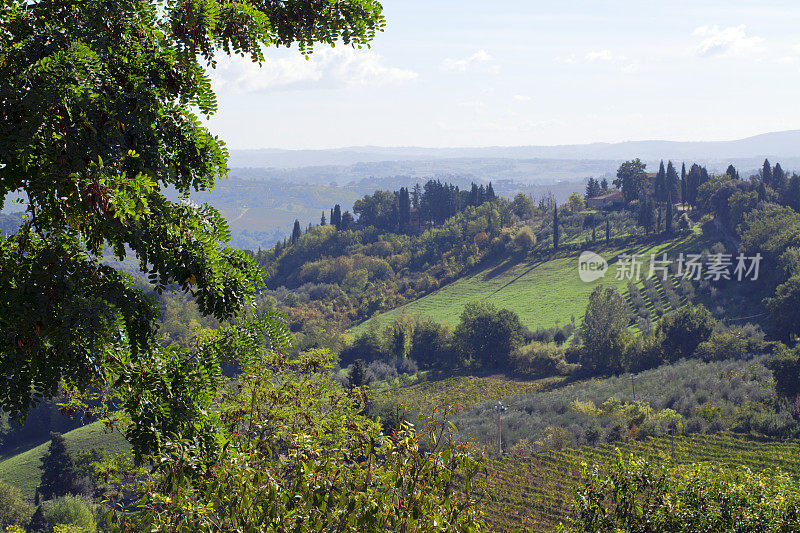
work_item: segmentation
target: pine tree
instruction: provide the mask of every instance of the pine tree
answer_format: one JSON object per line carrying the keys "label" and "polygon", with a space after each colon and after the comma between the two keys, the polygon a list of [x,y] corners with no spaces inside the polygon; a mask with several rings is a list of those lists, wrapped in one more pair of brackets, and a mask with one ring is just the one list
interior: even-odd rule
{"label": "pine tree", "polygon": [[666,200],[666,173],[664,165],[663,160],[662,160],[657,174],[655,179],[654,188],[654,195],[657,202],[662,202]]}
{"label": "pine tree", "polygon": [[590,177],[587,183],[585,195],[586,200],[597,197],[601,194],[601,189],[600,185],[597,180],[592,177]]}
{"label": "pine tree", "polygon": [[419,183],[416,183],[412,189],[411,197],[412,207],[415,209],[419,209],[420,206],[421,190]]}
{"label": "pine tree", "polygon": [[41,459],[40,471],[42,471],[40,483],[36,490],[37,496],[44,500],[48,500],[63,496],[71,492],[77,479],[77,475],[72,458],[66,448],[64,437],[59,433],[50,433],[51,441],[46,453]]}
{"label": "pine tree", "polygon": [[606,178],[603,178],[600,182],[600,186],[601,194],[604,194],[608,192],[608,182]]}
{"label": "pine tree", "polygon": [[727,167],[726,173],[730,178],[736,180],[740,180],[739,175],[735,167],[731,164]]}
{"label": "pine tree", "polygon": [[557,250],[559,245],[559,225],[557,205],[554,204],[553,227],[553,246],[554,250]]}
{"label": "pine tree", "polygon": [[348,374],[348,387],[351,388],[360,387],[367,384],[366,370],[363,359],[357,359],[352,366]]}
{"label": "pine tree", "polygon": [[291,243],[293,244],[298,240],[302,233],[301,227],[299,222],[300,221],[296,219],[294,223],[294,224],[291,236]]}
{"label": "pine tree", "polygon": [[680,180],[673,163],[669,161],[666,173],[666,185],[664,193],[665,199],[663,200],[668,201],[670,198],[675,199],[680,199],[681,189]]}

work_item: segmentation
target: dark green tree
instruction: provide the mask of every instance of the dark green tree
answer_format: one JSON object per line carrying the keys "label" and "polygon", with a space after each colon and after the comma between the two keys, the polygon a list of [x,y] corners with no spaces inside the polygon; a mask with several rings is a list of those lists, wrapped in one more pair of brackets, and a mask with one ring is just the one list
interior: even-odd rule
{"label": "dark green tree", "polygon": [[608,186],[608,182],[606,178],[602,178],[600,182],[601,195],[607,193],[609,189]]}
{"label": "dark green tree", "polygon": [[323,211],[321,216],[320,223],[321,226],[325,226],[327,223],[325,212]]}
{"label": "dark green tree", "polygon": [[676,170],[671,161],[669,161],[667,166],[665,186],[664,197],[663,201],[667,202],[671,200],[674,203],[679,203],[681,196],[681,182]]}
{"label": "dark green tree", "polygon": [[773,296],[765,299],[764,304],[769,312],[775,336],[788,344],[796,335],[800,334],[800,274],[795,274],[784,283],[778,286]]}
{"label": "dark green tree", "polygon": [[401,187],[398,198],[399,220],[400,230],[403,232],[407,231],[410,222],[411,202],[409,193],[407,188]]}
{"label": "dark green tree", "polygon": [[648,235],[653,228],[656,221],[655,218],[655,205],[653,199],[647,196],[644,196],[640,199],[638,211],[637,224],[644,229]]}
{"label": "dark green tree", "polygon": [[218,1],[90,0],[80,2],[4,2],[0,22],[0,199],[13,190],[23,193],[29,215],[16,234],[0,238],[0,408],[20,422],[37,399],[57,396],[61,383],[85,391],[115,383],[121,406],[133,416],[129,437],[139,449],[146,442],[153,446],[174,434],[192,438],[212,386],[219,355],[161,347],[157,333],[158,308],[124,273],[108,265],[107,259],[124,259],[131,252],[159,292],[170,285],[194,296],[201,312],[224,321],[246,312],[264,273],[245,253],[228,246],[229,232],[224,218],[214,208],[169,200],[163,193],[170,188],[182,197],[211,187],[228,172],[225,143],[211,134],[197,115],[209,117],[218,111],[208,71],[219,57],[236,54],[261,63],[268,47],[296,45],[309,55],[315,43],[366,46],[383,27],[382,6],[374,0],[345,0],[319,5],[302,0],[248,3]]}
{"label": "dark green tree", "polygon": [[740,179],[738,172],[735,167],[731,164],[727,167],[726,173],[731,179],[738,180]]}
{"label": "dark green tree", "polygon": [[659,325],[659,331],[663,337],[661,343],[666,361],[674,362],[682,358],[691,357],[699,344],[708,340],[713,332],[716,322],[711,313],[704,306],[690,304],[664,316]]}
{"label": "dark green tree", "polygon": [[592,291],[580,329],[581,339],[583,343],[580,361],[584,369],[593,372],[614,372],[622,369],[622,355],[625,336],[629,322],[629,316],[627,303],[616,288],[599,286]]}
{"label": "dark green tree", "polygon": [[337,229],[341,229],[342,221],[342,215],[341,206],[338,204],[336,204],[333,209],[331,216],[331,224],[334,225]]}
{"label": "dark green tree", "polygon": [[767,363],[767,367],[772,371],[775,382],[776,392],[781,395],[794,401],[800,394],[800,347],[795,347],[791,349],[779,342],[774,351],[774,355]]}
{"label": "dark green tree", "polygon": [[73,460],[66,448],[65,438],[59,433],[51,433],[51,440],[47,451],[40,461],[41,478],[37,490],[37,496],[43,500],[50,500],[71,493],[77,480],[77,476]]}
{"label": "dark green tree", "polygon": [[462,361],[486,368],[503,368],[509,365],[511,352],[518,346],[522,339],[522,327],[518,316],[512,311],[505,309],[498,309],[491,303],[484,301],[470,303],[466,305],[460,317],[460,321],[454,332],[454,345]]}
{"label": "dark green tree", "polygon": [[760,172],[760,177],[762,182],[765,186],[769,187],[773,187],[772,172],[772,168],[768,160],[769,159],[765,159],[762,168]]}
{"label": "dark green tree", "polygon": [[788,180],[785,172],[781,167],[780,163],[776,163],[775,167],[773,168],[772,175],[772,188],[779,192],[785,189],[787,185]]}
{"label": "dark green tree", "polygon": [[635,200],[647,192],[649,185],[648,178],[646,172],[646,165],[638,159],[624,162],[617,171],[616,178],[612,183],[622,192],[624,200],[628,202]]}
{"label": "dark green tree", "polygon": [[299,220],[296,219],[294,223],[292,232],[291,237],[291,243],[293,244],[299,239],[302,234],[301,226],[300,225]]}
{"label": "dark green tree", "polygon": [[347,379],[349,388],[354,388],[363,386],[368,384],[368,381],[366,373],[366,368],[363,359],[358,358],[354,363],[349,370]]}
{"label": "dark green tree", "polygon": [[686,179],[687,177],[685,163],[682,163],[681,178],[680,177],[681,193],[681,203],[684,208],[686,203],[687,187]]}
{"label": "dark green tree", "polygon": [[610,241],[610,220],[606,218],[606,224],[605,237],[606,243],[607,245]]}
{"label": "dark green tree", "polygon": [[665,233],[670,236],[673,232],[673,208],[672,199],[671,195],[668,195],[665,217]]}
{"label": "dark green tree", "polygon": [[592,177],[590,177],[587,183],[585,195],[586,200],[600,196],[601,192],[601,187],[597,180]]}
{"label": "dark green tree", "polygon": [[654,186],[654,196],[657,202],[661,203],[666,201],[667,197],[667,182],[666,173],[663,161],[663,159],[660,163],[659,169],[656,175]]}

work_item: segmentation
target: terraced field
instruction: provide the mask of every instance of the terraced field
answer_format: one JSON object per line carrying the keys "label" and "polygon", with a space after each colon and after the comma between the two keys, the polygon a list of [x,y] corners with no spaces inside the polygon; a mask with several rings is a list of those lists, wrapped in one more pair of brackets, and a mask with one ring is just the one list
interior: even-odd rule
{"label": "terraced field", "polygon": [[[404,308],[407,314],[428,318],[455,326],[464,307],[468,302],[487,299],[499,307],[514,310],[520,317],[523,324],[532,329],[567,323],[574,317],[578,322],[583,315],[590,293],[598,284],[617,286],[622,293],[626,291],[628,279],[617,279],[619,265],[615,260],[620,253],[639,254],[645,257],[641,270],[644,277],[648,274],[650,254],[661,254],[667,252],[670,258],[684,250],[699,251],[705,246],[700,235],[695,233],[676,239],[622,248],[615,247],[605,248],[600,246],[594,250],[611,263],[604,277],[592,282],[582,282],[578,274],[578,253],[551,259],[530,259],[522,260],[511,258],[459,279],[405,306],[379,315],[382,326],[392,323]],[[366,328],[366,322],[352,329],[353,333],[358,334]]]}
{"label": "terraced field", "polygon": [[695,435],[674,438],[674,443],[667,437],[592,447],[583,447],[577,450],[554,451],[539,453],[531,457],[506,456],[488,463],[488,489],[496,500],[487,504],[486,516],[496,531],[506,532],[518,527],[528,527],[536,531],[552,531],[568,518],[572,503],[572,488],[581,480],[582,464],[597,465],[602,469],[614,463],[618,453],[671,462],[676,466],[707,462],[726,467],[745,466],[755,471],[778,469],[785,471],[796,479],[800,479],[800,463],[797,459],[800,449],[800,442],[762,442],[741,436],[724,434],[715,436]]}

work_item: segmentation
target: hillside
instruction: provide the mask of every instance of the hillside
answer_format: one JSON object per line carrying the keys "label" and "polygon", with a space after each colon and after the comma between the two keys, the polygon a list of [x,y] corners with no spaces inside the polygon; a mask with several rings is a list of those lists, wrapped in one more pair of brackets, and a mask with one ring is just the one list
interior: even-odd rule
{"label": "hillside", "polygon": [[[50,441],[15,455],[0,460],[0,479],[17,487],[22,491],[24,497],[33,499],[38,485],[41,473],[39,469],[40,459],[46,452]],[[95,447],[104,447],[111,452],[120,452],[130,450],[130,445],[118,431],[107,432],[102,422],[98,421],[83,427],[68,432],[64,434],[68,450],[73,454],[80,450],[89,449]]]}
{"label": "hillside", "polygon": [[[532,329],[568,323],[574,318],[578,323],[585,310],[589,295],[595,287],[601,284],[614,286],[624,292],[629,279],[617,279],[620,264],[613,260],[623,253],[645,256],[641,274],[647,275],[649,256],[667,253],[670,258],[687,251],[698,253],[713,244],[705,241],[699,232],[668,239],[622,246],[605,246],[589,247],[609,262],[609,268],[604,277],[592,282],[582,282],[578,274],[578,252],[537,257],[522,257],[515,255],[484,267],[406,305],[376,316],[382,325],[390,324],[403,312],[455,326],[465,305],[475,300],[489,300],[499,307],[516,311],[524,325]],[[368,322],[363,322],[351,330],[356,335],[366,329]]]}

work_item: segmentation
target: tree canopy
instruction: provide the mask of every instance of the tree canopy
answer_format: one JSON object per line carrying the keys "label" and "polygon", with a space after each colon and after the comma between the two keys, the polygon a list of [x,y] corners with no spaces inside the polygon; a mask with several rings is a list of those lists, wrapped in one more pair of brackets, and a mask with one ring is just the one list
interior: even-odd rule
{"label": "tree canopy", "polygon": [[132,252],[157,289],[176,286],[195,297],[201,311],[223,321],[243,314],[262,276],[244,253],[226,246],[230,234],[223,218],[211,206],[168,201],[162,191],[174,187],[185,199],[190,192],[208,189],[227,173],[227,151],[222,140],[209,133],[194,112],[210,117],[218,108],[208,72],[222,56],[238,54],[263,62],[265,46],[297,46],[308,55],[317,43],[365,46],[384,25],[381,6],[376,0],[346,0],[323,4],[299,0],[236,3],[207,0],[157,2],[148,0],[99,0],[52,2],[5,1],[0,16],[0,187],[3,199],[12,191],[23,193],[27,215],[17,234],[0,238],[0,339],[0,408],[19,421],[39,398],[56,396],[60,383],[83,390],[113,386],[137,399],[122,400],[127,407],[149,410],[132,413],[140,429],[156,432],[163,419],[193,412],[142,404],[154,387],[166,387],[181,406],[191,404],[192,380],[198,373],[203,376],[214,363],[161,348],[156,341],[156,306],[127,276],[101,262],[105,258],[123,259]]}

